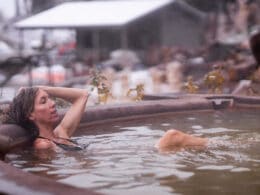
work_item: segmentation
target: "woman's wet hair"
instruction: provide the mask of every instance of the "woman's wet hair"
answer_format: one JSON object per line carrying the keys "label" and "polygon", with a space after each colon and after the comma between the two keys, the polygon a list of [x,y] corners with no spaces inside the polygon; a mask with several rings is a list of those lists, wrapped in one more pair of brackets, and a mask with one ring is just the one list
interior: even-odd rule
{"label": "woman's wet hair", "polygon": [[38,87],[28,87],[26,88],[22,88],[14,98],[12,102],[11,103],[6,115],[5,123],[9,123],[16,124],[29,131],[30,131],[30,133],[33,137],[37,137],[39,133],[39,132],[38,128],[34,122],[29,119],[29,117],[31,113],[34,109],[34,102],[38,91]]}

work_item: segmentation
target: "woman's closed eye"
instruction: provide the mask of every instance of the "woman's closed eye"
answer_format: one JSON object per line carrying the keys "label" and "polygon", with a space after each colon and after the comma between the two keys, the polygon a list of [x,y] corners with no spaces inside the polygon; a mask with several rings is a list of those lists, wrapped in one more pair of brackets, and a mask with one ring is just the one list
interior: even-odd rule
{"label": "woman's closed eye", "polygon": [[40,104],[44,104],[47,103],[47,102],[49,98],[50,97],[45,96],[43,97],[41,97],[40,100]]}

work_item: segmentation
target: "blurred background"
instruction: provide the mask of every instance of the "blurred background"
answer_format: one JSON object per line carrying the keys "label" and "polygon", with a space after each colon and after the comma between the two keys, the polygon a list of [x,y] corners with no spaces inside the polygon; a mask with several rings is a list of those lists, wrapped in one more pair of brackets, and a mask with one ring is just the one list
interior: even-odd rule
{"label": "blurred background", "polygon": [[[259,89],[260,74],[257,61],[258,49],[258,31],[260,20],[260,2],[255,0],[116,0],[90,1],[48,0],[0,0],[0,73],[1,101],[10,100],[20,86],[43,84],[71,87],[75,86],[90,89],[96,98],[99,93],[106,93],[111,102],[122,100],[134,91],[145,94],[186,93],[216,93],[235,94],[257,96]],[[93,102],[97,101],[94,97]]]}

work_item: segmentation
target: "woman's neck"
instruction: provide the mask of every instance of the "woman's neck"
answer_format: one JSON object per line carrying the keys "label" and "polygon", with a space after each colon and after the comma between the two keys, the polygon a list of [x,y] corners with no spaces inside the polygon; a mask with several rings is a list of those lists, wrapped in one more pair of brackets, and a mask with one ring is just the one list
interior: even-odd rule
{"label": "woman's neck", "polygon": [[45,137],[48,138],[54,138],[55,136],[53,131],[53,127],[48,125],[49,126],[45,125],[39,125],[39,136]]}

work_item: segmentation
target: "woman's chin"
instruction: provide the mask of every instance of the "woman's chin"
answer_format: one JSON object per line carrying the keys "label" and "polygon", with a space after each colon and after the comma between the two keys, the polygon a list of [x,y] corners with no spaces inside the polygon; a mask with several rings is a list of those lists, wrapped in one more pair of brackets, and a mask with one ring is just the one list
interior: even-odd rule
{"label": "woman's chin", "polygon": [[55,115],[51,117],[53,118],[50,120],[54,123],[58,122],[59,120],[59,115]]}

